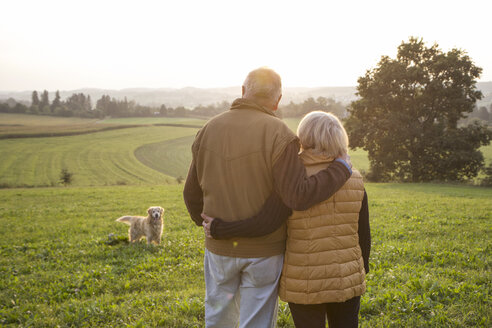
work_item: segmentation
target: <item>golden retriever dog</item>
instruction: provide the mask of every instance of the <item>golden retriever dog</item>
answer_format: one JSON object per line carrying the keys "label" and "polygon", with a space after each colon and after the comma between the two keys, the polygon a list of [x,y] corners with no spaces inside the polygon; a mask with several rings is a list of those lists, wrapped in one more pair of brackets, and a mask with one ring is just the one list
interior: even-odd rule
{"label": "golden retriever dog", "polygon": [[145,236],[148,244],[155,242],[156,244],[160,244],[161,237],[163,229],[163,220],[164,208],[157,206],[153,206],[155,207],[150,207],[147,211],[148,215],[147,217],[137,216],[123,216],[115,220],[130,225],[129,232],[129,240],[133,243],[140,240],[141,238]]}

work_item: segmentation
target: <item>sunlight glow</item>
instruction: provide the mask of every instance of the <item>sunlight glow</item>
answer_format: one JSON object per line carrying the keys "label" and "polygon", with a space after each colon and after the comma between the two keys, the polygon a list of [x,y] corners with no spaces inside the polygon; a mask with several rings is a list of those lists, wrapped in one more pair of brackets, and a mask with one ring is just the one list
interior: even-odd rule
{"label": "sunlight glow", "polygon": [[5,14],[0,21],[0,90],[57,89],[72,89],[86,87],[119,89],[137,87],[223,87],[240,85],[249,70],[262,66],[270,66],[281,74],[285,86],[356,86],[357,78],[376,65],[382,55],[394,56],[398,45],[410,36],[420,36],[429,44],[437,42],[444,51],[454,47],[465,49],[476,64],[484,69],[481,81],[492,81],[492,46],[486,37],[492,5],[491,1],[414,1],[410,2],[380,1],[348,1],[335,3],[327,1],[253,1],[243,2],[222,0],[202,1],[197,0],[169,1],[60,1],[8,0],[1,6]]}

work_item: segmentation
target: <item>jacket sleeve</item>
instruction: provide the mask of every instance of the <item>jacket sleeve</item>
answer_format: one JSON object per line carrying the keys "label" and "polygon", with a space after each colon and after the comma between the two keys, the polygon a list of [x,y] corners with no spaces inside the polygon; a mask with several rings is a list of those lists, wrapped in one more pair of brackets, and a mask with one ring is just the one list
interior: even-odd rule
{"label": "jacket sleeve", "polygon": [[196,161],[192,160],[183,191],[183,195],[184,201],[191,218],[197,226],[201,226],[203,221],[201,214],[203,210],[203,192],[199,184],[196,168],[195,162]]}
{"label": "jacket sleeve", "polygon": [[359,215],[358,230],[359,240],[359,244],[361,248],[365,271],[367,274],[369,271],[369,259],[371,247],[371,239],[369,219],[368,199],[366,191],[364,191],[364,197],[362,202],[362,206]]}
{"label": "jacket sleeve", "polygon": [[307,176],[306,170],[298,155],[299,151],[299,145],[297,140],[287,145],[283,153],[275,163],[273,169],[274,188],[284,203],[290,208],[294,210],[305,210],[329,198],[342,187],[349,178],[351,174],[348,168],[341,162],[335,161],[325,169],[312,176]]}
{"label": "jacket sleeve", "polygon": [[254,216],[250,218],[238,221],[228,222],[224,221],[219,218],[216,218],[212,221],[210,229],[211,234],[214,239],[225,239],[237,237],[259,237],[273,232],[279,228],[287,219],[292,214],[292,210],[287,207],[282,201],[278,194],[277,195],[274,191],[266,201],[260,211]]}

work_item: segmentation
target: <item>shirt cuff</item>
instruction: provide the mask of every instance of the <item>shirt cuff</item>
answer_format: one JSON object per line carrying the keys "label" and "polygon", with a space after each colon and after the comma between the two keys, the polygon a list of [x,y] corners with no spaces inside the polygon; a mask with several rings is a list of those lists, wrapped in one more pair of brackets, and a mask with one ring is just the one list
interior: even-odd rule
{"label": "shirt cuff", "polygon": [[352,174],[352,170],[350,166],[349,166],[347,162],[340,158],[338,158],[334,160],[337,161],[345,165],[345,166],[348,170],[350,173],[351,176]]}

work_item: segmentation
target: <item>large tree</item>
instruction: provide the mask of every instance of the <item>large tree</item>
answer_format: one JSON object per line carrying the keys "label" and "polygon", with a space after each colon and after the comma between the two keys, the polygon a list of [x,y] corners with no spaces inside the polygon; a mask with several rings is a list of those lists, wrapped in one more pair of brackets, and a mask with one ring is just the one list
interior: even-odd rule
{"label": "large tree", "polygon": [[476,123],[467,127],[458,127],[458,120],[473,111],[476,101],[482,98],[482,93],[476,89],[476,80],[480,75],[482,69],[476,66],[463,50],[453,49],[446,53],[439,49],[437,43],[428,48],[422,40],[413,37],[398,47],[396,59],[384,55],[377,66],[358,79],[357,95],[361,98],[351,103],[346,124],[352,148],[360,147],[368,151],[371,169],[370,176],[376,180],[400,180],[407,181],[458,180],[474,177],[483,166],[483,156],[477,148],[489,143],[492,136],[487,128]]}

